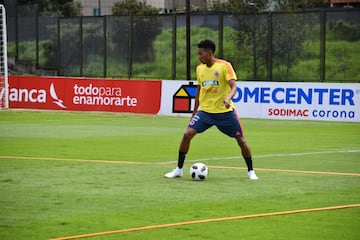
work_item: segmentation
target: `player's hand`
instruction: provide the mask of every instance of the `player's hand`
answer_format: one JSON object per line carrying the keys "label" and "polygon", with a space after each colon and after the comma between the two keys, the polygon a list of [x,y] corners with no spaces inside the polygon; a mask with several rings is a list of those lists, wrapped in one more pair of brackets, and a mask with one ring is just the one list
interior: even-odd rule
{"label": "player's hand", "polygon": [[229,108],[230,106],[230,99],[226,98],[227,99],[223,99],[225,100],[223,101],[226,108]]}

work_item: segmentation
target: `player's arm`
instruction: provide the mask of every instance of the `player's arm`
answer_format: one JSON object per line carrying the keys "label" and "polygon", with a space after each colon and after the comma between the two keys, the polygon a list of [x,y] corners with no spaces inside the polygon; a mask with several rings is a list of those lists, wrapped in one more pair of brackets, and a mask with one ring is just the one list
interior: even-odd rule
{"label": "player's arm", "polygon": [[228,95],[224,100],[225,107],[228,108],[230,107],[231,101],[231,100],[235,95],[237,91],[236,81],[234,79],[230,79],[228,82],[230,86],[231,89]]}
{"label": "player's arm", "polygon": [[199,107],[199,98],[200,90],[201,88],[199,84],[197,87],[197,89],[195,97],[195,103],[193,113],[192,115],[193,117],[196,113]]}

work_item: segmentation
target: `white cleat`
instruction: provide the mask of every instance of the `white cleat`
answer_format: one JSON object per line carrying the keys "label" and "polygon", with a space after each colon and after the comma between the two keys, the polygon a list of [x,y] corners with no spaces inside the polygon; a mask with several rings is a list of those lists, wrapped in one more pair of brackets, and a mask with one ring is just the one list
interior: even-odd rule
{"label": "white cleat", "polygon": [[171,178],[170,179],[178,177],[182,177],[183,173],[183,170],[178,168],[177,166],[177,168],[170,172],[165,174],[166,179],[167,178]]}
{"label": "white cleat", "polygon": [[257,175],[256,175],[254,170],[250,170],[252,171],[248,171],[248,176],[250,180],[258,180],[258,179]]}

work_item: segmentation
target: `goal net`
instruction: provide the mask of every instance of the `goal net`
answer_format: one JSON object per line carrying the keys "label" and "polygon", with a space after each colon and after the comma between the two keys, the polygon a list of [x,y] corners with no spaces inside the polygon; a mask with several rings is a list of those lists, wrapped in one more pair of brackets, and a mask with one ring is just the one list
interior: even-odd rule
{"label": "goal net", "polygon": [[8,97],[8,74],[7,55],[7,37],[6,20],[5,7],[2,5],[0,5],[0,109],[5,109],[9,108]]}

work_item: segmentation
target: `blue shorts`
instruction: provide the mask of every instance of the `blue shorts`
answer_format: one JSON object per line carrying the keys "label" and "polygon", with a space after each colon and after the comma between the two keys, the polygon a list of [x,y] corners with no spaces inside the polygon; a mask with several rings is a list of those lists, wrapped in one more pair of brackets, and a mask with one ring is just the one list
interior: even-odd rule
{"label": "blue shorts", "polygon": [[193,128],[199,133],[203,132],[209,128],[215,125],[219,130],[230,137],[239,138],[243,137],[244,135],[240,120],[237,115],[235,110],[223,113],[209,113],[202,111],[198,111],[192,118],[189,123],[188,128]]}

